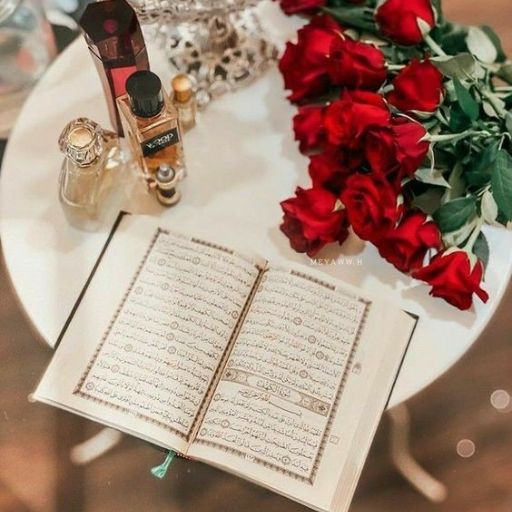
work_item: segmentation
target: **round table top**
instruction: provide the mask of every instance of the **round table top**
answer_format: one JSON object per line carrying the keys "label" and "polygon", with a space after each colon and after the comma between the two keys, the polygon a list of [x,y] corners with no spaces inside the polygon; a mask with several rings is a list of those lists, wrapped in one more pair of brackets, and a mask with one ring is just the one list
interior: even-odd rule
{"label": "round table top", "polygon": [[[0,183],[0,234],[7,268],[18,296],[28,316],[47,344],[53,345],[105,241],[113,217],[96,233],[81,232],[68,225],[58,201],[57,182],[62,159],[57,147],[58,135],[66,123],[74,117],[87,116],[108,127],[108,116],[99,80],[84,42],[80,37],[57,59],[26,103],[9,141],[4,160]],[[161,216],[178,229],[219,242],[253,250],[270,259],[283,258],[308,265],[314,264],[306,256],[293,253],[279,229],[281,214],[279,202],[293,194],[296,185],[308,186],[307,161],[298,151],[291,128],[295,108],[287,102],[280,75],[275,67],[246,88],[215,101],[201,114],[197,127],[185,136],[185,149],[189,174],[183,185],[183,199],[175,208],[163,209],[141,188],[126,188],[126,208],[134,212]],[[403,308],[420,315],[420,320],[390,402],[392,406],[404,401],[428,385],[453,365],[473,344],[494,313],[507,286],[512,269],[512,232],[503,229],[486,228],[491,254],[485,286],[491,297],[486,305],[478,301],[470,312],[460,312],[441,300],[428,297],[428,287],[401,274],[379,257],[374,247],[353,241],[342,252],[337,248],[326,249],[320,256],[333,261],[314,267],[363,289],[399,301]],[[264,19],[270,34],[280,43],[293,35],[298,22],[284,18],[275,5],[264,5]],[[149,46],[152,66],[167,84],[171,74],[161,54]]]}

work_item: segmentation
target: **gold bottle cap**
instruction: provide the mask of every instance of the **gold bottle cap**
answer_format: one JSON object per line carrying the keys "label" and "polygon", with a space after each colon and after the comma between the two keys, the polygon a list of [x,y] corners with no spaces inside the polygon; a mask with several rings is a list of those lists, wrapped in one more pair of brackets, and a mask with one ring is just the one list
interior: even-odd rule
{"label": "gold bottle cap", "polygon": [[187,74],[178,74],[172,79],[171,84],[172,89],[174,93],[174,98],[176,102],[183,103],[187,102],[193,95],[195,87],[195,82],[194,78]]}
{"label": "gold bottle cap", "polygon": [[104,140],[102,128],[96,123],[87,118],[77,118],[66,125],[59,138],[59,147],[62,152],[77,165],[81,167],[85,167],[90,165],[101,156],[104,150]]}

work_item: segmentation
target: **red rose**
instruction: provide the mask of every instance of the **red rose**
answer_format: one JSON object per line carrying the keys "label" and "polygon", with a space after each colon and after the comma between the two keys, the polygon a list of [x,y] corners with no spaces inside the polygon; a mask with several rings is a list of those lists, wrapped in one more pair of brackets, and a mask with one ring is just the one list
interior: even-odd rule
{"label": "red rose", "polygon": [[385,82],[387,75],[387,71],[384,54],[375,46],[354,40],[341,34],[332,40],[330,51],[330,57],[328,71],[333,84],[352,88],[377,90]]}
{"label": "red rose", "polygon": [[418,18],[424,21],[432,28],[436,25],[436,16],[430,0],[385,0],[378,8],[376,14],[376,20],[379,27],[384,35],[400,45],[415,45],[420,44],[423,40],[423,35],[418,24]]}
{"label": "red rose", "polygon": [[478,260],[473,265],[467,252],[459,250],[448,250],[433,257],[430,264],[420,269],[413,273],[413,277],[426,282],[433,286],[430,295],[443,298],[448,302],[462,310],[466,310],[470,308],[472,304],[472,297],[474,292],[485,303],[488,299],[488,295],[480,286],[482,279],[484,270],[482,262]]}
{"label": "red rose", "polygon": [[346,208],[348,219],[354,231],[361,239],[376,242],[387,234],[389,230],[394,228],[400,216],[401,208],[398,204],[397,194],[391,186],[383,179],[365,174],[356,174],[349,177],[346,182],[346,187],[341,196],[342,202]]}
{"label": "red rose", "polygon": [[403,117],[395,117],[388,126],[374,127],[369,130],[365,142],[365,152],[367,160],[372,170],[387,177],[398,185],[404,176],[410,176],[416,172],[424,160],[429,148],[429,143],[421,139],[427,134],[424,127],[420,124]]}
{"label": "red rose", "polygon": [[344,186],[346,180],[353,172],[361,167],[361,158],[352,152],[345,152],[341,150],[332,148],[328,148],[322,153],[317,154],[310,157],[309,173],[313,183],[313,187],[320,187],[328,190],[338,196]]}
{"label": "red rose", "polygon": [[376,93],[361,91],[345,91],[340,100],[336,101],[327,107],[324,117],[324,124],[327,135],[327,139],[329,143],[335,146],[341,145],[352,149],[361,147],[363,143],[363,136],[367,130],[373,126],[385,126],[389,124],[390,120],[390,113],[382,96]]}
{"label": "red rose", "polygon": [[280,0],[280,5],[282,9],[286,14],[290,15],[298,13],[312,13],[321,7],[325,6],[325,0]]}
{"label": "red rose", "polygon": [[298,40],[296,44],[288,42],[284,53],[279,62],[279,68],[284,78],[285,88],[291,90],[289,99],[295,103],[309,96],[313,96],[325,93],[330,84],[329,76],[327,71],[331,42],[341,30],[338,24],[331,18],[327,16],[316,16],[305,26],[298,31]]}
{"label": "red rose", "polygon": [[314,106],[301,106],[293,119],[293,126],[295,134],[295,140],[299,141],[299,145],[300,151],[304,153],[308,151],[316,148],[321,144],[324,139],[325,133],[323,125],[323,113],[325,109],[324,107]]}
{"label": "red rose", "polygon": [[389,231],[385,237],[379,241],[378,248],[380,255],[402,272],[406,273],[412,270],[422,267],[425,256],[429,249],[441,249],[441,236],[437,225],[432,221],[427,221],[426,215],[421,212],[413,212],[407,214],[400,222],[397,227]]}
{"label": "red rose", "polygon": [[403,69],[393,82],[394,89],[386,95],[388,102],[403,112],[412,113],[420,112],[431,113],[436,111],[443,99],[443,76],[439,70],[428,60],[421,62],[415,59],[408,66]]}
{"label": "red rose", "polygon": [[348,236],[348,232],[345,212],[341,209],[336,209],[337,197],[327,190],[316,188],[305,190],[299,187],[296,190],[296,197],[285,200],[281,204],[284,214],[283,222],[280,227],[283,233],[289,238],[292,248],[298,252],[305,252],[312,256],[328,243],[336,242],[343,243]]}

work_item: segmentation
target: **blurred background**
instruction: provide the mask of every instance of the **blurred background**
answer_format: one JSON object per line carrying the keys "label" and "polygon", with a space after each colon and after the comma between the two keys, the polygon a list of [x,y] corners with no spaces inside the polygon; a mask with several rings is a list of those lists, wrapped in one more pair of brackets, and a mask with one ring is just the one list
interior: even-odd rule
{"label": "blurred background", "polygon": [[[70,449],[99,431],[99,427],[87,421],[43,405],[26,401],[52,354],[32,330],[17,302],[2,261],[0,268],[0,512],[159,512],[263,510],[267,512],[299,512],[307,509],[241,480],[203,465],[181,459],[175,461],[166,480],[156,481],[148,470],[162,461],[162,454],[146,443],[126,436],[114,449],[86,466],[75,466],[70,459]],[[396,472],[389,456],[390,421],[388,415],[383,418],[363,474],[351,512],[396,512],[397,506],[408,512],[512,512],[512,353],[510,312],[512,308],[512,290],[510,286],[501,305],[489,326],[472,349],[455,367],[408,403],[411,416],[411,451],[418,461],[448,488],[448,496],[443,503],[433,504],[418,493]],[[447,18],[463,23],[492,25],[502,38],[506,51],[512,55],[512,2],[508,0],[488,0],[484,2],[469,2],[465,0],[443,0]],[[60,52],[75,36],[73,19],[77,18],[86,2],[79,0],[45,0]],[[0,161],[5,144],[3,140],[0,144]]]}

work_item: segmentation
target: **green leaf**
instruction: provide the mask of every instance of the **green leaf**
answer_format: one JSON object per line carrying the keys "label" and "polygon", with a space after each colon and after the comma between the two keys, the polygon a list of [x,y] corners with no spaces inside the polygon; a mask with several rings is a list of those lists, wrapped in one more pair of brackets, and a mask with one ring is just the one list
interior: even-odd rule
{"label": "green leaf", "polygon": [[491,179],[492,193],[501,214],[508,221],[512,221],[512,158],[509,153],[504,150],[499,150],[492,169]]}
{"label": "green leaf", "polygon": [[481,213],[483,218],[485,222],[491,224],[495,222],[498,216],[498,207],[491,192],[487,189],[482,196],[481,205]]}
{"label": "green leaf", "polygon": [[480,107],[478,103],[471,94],[459,80],[456,78],[453,80],[458,103],[463,111],[472,121],[476,121],[479,117],[480,111]]}
{"label": "green leaf", "polygon": [[482,262],[485,269],[487,266],[489,261],[489,257],[490,253],[489,246],[486,237],[481,231],[473,247],[473,252]]}
{"label": "green leaf", "polygon": [[425,214],[430,215],[439,208],[443,194],[444,189],[437,187],[430,187],[427,191],[420,195],[414,197],[411,203],[412,206],[419,209],[425,213]]}
{"label": "green leaf", "polygon": [[440,33],[437,39],[441,41],[442,48],[450,55],[458,55],[456,54],[467,52],[468,50],[466,43],[466,38],[469,30],[465,26],[449,22],[445,22],[440,29]]}
{"label": "green leaf", "polygon": [[510,135],[511,134],[512,136],[512,113],[508,111],[505,117],[505,124],[507,129]]}
{"label": "green leaf", "polygon": [[496,96],[494,96],[493,103],[485,98],[482,104],[485,114],[489,117],[501,120],[502,116],[497,112],[506,110],[506,104],[503,100]]}
{"label": "green leaf", "polygon": [[452,200],[459,197],[464,196],[466,189],[466,183],[463,177],[463,164],[459,161],[454,165],[449,177],[448,181],[450,188],[448,192],[448,197]]}
{"label": "green leaf", "polygon": [[504,215],[500,212],[496,220],[499,223],[506,227],[507,227],[508,223],[508,221]]}
{"label": "green leaf", "polygon": [[471,26],[469,30],[466,40],[467,47],[472,54],[483,63],[492,64],[498,59],[498,51],[494,43],[485,31],[478,27]]}
{"label": "green leaf", "polygon": [[466,52],[467,53],[461,53],[455,56],[440,56],[431,58],[431,60],[436,67],[446,76],[450,78],[466,79],[473,77],[476,71],[477,65],[475,58],[471,54]]}
{"label": "green leaf", "polygon": [[471,127],[472,123],[471,119],[463,112],[460,106],[456,102],[453,106],[450,114],[449,125],[450,130],[454,133],[460,133]]}
{"label": "green leaf", "polygon": [[485,148],[473,158],[469,166],[465,168],[464,176],[469,185],[480,188],[486,185],[490,182],[492,170],[492,166],[496,158],[499,146],[499,141],[496,141]]}
{"label": "green leaf", "polygon": [[496,74],[506,82],[510,84],[512,84],[512,63],[504,63],[500,68]]}
{"label": "green leaf", "polygon": [[415,174],[416,178],[423,183],[430,184],[447,188],[450,186],[444,177],[442,171],[438,169],[434,168],[433,169],[424,167],[417,170]]}
{"label": "green leaf", "polygon": [[452,247],[461,246],[467,241],[475,227],[475,223],[474,220],[465,224],[460,228],[455,231],[443,234],[442,237],[444,244],[448,247]]}
{"label": "green leaf", "polygon": [[497,34],[491,27],[485,25],[481,26],[481,30],[483,30],[492,42],[497,50],[497,62],[504,62],[507,58],[503,48],[502,43],[500,38]]}
{"label": "green leaf", "polygon": [[443,20],[442,0],[432,0],[432,5],[434,9],[437,16],[437,22],[440,24]]}
{"label": "green leaf", "polygon": [[449,233],[459,229],[471,220],[476,214],[476,202],[474,197],[470,196],[470,197],[459,198],[444,204],[433,213],[433,218],[442,233]]}
{"label": "green leaf", "polygon": [[452,151],[449,150],[452,149],[446,146],[442,147],[435,145],[433,149],[434,150],[436,167],[445,170],[451,170],[455,164],[456,160]]}
{"label": "green leaf", "polygon": [[342,24],[356,28],[372,32],[375,32],[377,28],[374,18],[374,11],[364,6],[341,6],[339,7],[324,7],[322,10],[333,17]]}

